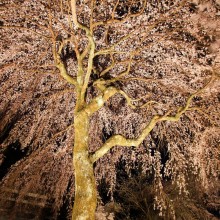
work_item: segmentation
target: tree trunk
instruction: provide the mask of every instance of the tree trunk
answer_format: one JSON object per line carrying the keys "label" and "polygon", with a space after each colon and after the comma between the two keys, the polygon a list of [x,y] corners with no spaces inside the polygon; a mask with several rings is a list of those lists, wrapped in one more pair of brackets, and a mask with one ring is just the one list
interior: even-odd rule
{"label": "tree trunk", "polygon": [[96,190],[95,179],[93,169],[93,163],[89,160],[88,143],[88,136],[89,122],[89,118],[85,112],[82,111],[75,114],[74,123],[75,133],[73,163],[75,171],[75,197],[73,210],[72,215],[72,220],[95,220],[95,213],[97,202],[97,194]]}

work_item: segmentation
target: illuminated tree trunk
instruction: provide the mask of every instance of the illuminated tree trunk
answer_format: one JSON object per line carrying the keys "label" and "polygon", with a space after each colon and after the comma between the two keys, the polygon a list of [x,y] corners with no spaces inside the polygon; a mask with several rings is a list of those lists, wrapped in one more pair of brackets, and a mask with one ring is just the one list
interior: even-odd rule
{"label": "illuminated tree trunk", "polygon": [[93,168],[93,163],[89,160],[88,143],[88,139],[89,117],[85,112],[81,111],[75,114],[74,123],[75,132],[74,149],[73,161],[75,172],[75,198],[73,210],[72,215],[72,220],[95,220],[95,213],[97,198],[96,188],[94,175]]}

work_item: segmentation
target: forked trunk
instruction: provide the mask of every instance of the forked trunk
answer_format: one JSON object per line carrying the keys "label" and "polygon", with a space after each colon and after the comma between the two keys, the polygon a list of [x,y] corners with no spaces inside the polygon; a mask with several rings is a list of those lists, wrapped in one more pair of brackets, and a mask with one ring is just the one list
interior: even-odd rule
{"label": "forked trunk", "polygon": [[75,197],[73,210],[72,215],[72,220],[95,220],[95,213],[97,201],[97,194],[96,190],[95,179],[93,169],[93,165],[89,159],[88,144],[88,138],[89,118],[85,112],[80,112],[75,115],[74,122],[75,133],[74,148],[73,162],[75,171]]}

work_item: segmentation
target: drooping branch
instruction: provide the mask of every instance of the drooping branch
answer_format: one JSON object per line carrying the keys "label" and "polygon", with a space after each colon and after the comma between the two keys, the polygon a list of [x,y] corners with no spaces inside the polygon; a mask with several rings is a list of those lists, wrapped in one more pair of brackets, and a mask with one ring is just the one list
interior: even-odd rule
{"label": "drooping branch", "polygon": [[105,49],[97,51],[94,56],[102,55],[107,54],[112,54],[117,53],[115,54],[124,53],[128,53],[126,52],[117,51],[115,50],[116,46],[117,46],[121,43],[127,40],[132,37],[136,32],[137,34],[140,29],[140,27],[137,28],[137,29],[122,37],[116,42],[109,47]]}
{"label": "drooping branch", "polygon": [[123,23],[132,18],[140,16],[144,11],[147,3],[147,0],[144,0],[143,5],[140,11],[136,13],[132,14],[130,11],[130,9],[128,15],[124,18],[123,19],[119,19],[115,18],[115,14],[120,1],[118,0],[114,7],[114,8],[111,14],[111,19],[110,19],[106,21],[99,21],[94,23],[92,27],[92,28],[102,25],[109,25],[117,23]]}
{"label": "drooping branch", "polygon": [[[133,53],[131,56],[130,54],[130,59],[128,60],[123,61],[119,62],[117,62],[117,64],[123,64],[128,63],[127,66],[126,70],[125,70],[121,72],[115,77],[109,80],[105,80],[106,85],[109,84],[114,83],[112,82],[120,81],[122,78],[123,77],[128,75],[131,69],[132,59]],[[107,72],[115,67],[116,63],[113,59],[113,60],[112,64],[108,67],[102,72],[101,72],[100,76],[102,76],[107,73]]]}
{"label": "drooping branch", "polygon": [[[215,126],[216,127],[220,127],[210,116],[209,114],[205,112],[205,110],[199,107],[191,107],[187,109],[190,111],[196,111],[201,114],[205,116],[205,118],[207,118],[211,124]],[[216,114],[212,112],[213,115],[219,116],[220,114]]]}
{"label": "drooping branch", "polygon": [[112,62],[109,66],[104,69],[100,74],[101,78],[103,76],[108,72],[115,67],[116,63],[113,55],[112,52],[110,55]]}
{"label": "drooping branch", "polygon": [[51,39],[53,46],[52,50],[56,66],[59,69],[60,73],[60,74],[65,80],[73,85],[77,86],[77,82],[76,79],[68,74],[65,66],[62,60],[61,59],[61,52],[66,43],[63,42],[61,43],[57,52],[57,44],[56,39],[57,37],[53,29],[52,22],[52,16],[49,10],[49,30],[51,34]]}
{"label": "drooping branch", "polygon": [[8,25],[4,26],[6,25],[2,25],[1,27],[0,25],[1,28],[8,29],[14,29],[25,30],[33,33],[34,34],[35,34],[46,39],[47,40],[51,39],[50,38],[50,37],[38,32],[33,30],[30,28],[22,26],[18,26]]}
{"label": "drooping branch", "polygon": [[121,135],[114,135],[109,138],[101,147],[92,154],[91,153],[90,159],[93,163],[103,156],[112,148],[117,145],[127,147],[138,147],[149,134],[153,129],[158,122],[163,121],[168,121],[175,122],[179,120],[182,115],[186,113],[186,111],[190,110],[190,105],[194,97],[198,95],[204,91],[211,83],[213,83],[217,76],[213,73],[211,80],[201,89],[192,94],[187,100],[185,105],[184,107],[180,107],[177,112],[174,116],[170,116],[171,111],[168,111],[165,115],[161,116],[157,115],[153,117],[143,130],[139,136],[138,138],[130,139],[127,138]]}
{"label": "drooping branch", "polygon": [[[119,40],[108,47],[95,53],[95,56],[113,53],[122,53],[114,49],[123,42],[125,42],[136,34],[140,34],[142,30],[143,31],[145,32],[142,36],[142,40],[140,40],[140,43],[144,43],[143,42],[150,33],[152,37],[152,35],[151,31],[157,27],[162,23],[167,21],[168,14],[170,18],[172,16],[173,16],[177,13],[179,13],[179,10],[183,7],[184,7],[187,2],[186,0],[185,0],[180,3],[177,3],[176,7],[169,12],[162,14],[158,20],[143,26],[141,25],[137,27],[132,31],[124,36],[122,36]],[[124,23],[131,18],[136,17],[142,14],[144,11],[146,7],[147,3],[147,1],[143,1],[143,6],[139,12],[134,14],[131,13],[129,8],[129,12],[128,14],[125,18],[121,19],[115,19],[114,15],[119,3],[119,1],[117,1],[111,15],[111,19],[106,21],[101,21],[94,23],[92,28],[96,27],[100,25],[106,27],[107,27],[107,32],[108,34],[108,29],[111,24],[121,23],[123,24]],[[151,43],[146,45],[148,46],[139,45],[141,46],[137,48],[132,51],[132,54],[135,50],[137,54],[138,53],[143,50],[143,46],[146,50],[147,48],[144,47],[149,47],[150,45],[155,43],[154,41]],[[157,42],[161,41],[166,38],[166,35],[160,38],[160,39],[155,42]],[[174,30],[170,32],[173,32],[177,29]]]}

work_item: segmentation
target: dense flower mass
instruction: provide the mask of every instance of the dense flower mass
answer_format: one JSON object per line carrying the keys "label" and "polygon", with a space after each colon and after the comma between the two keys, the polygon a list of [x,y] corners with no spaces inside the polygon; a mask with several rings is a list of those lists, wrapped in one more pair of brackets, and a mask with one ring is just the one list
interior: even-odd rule
{"label": "dense flower mass", "polygon": [[[113,0],[82,0],[78,1],[68,0],[39,1],[35,0],[3,0],[0,4],[1,11],[0,24],[0,121],[0,139],[1,191],[0,206],[0,215],[4,215],[11,219],[22,215],[42,217],[47,214],[56,219],[65,213],[66,218],[70,218],[74,196],[74,169],[72,161],[76,129],[74,125],[77,113],[84,109],[89,116],[88,136],[82,136],[82,143],[88,143],[88,152],[93,165],[97,187],[101,189],[106,184],[106,195],[112,202],[119,182],[121,169],[131,179],[138,174],[147,176],[146,184],[152,184],[154,195],[153,202],[156,210],[168,219],[176,219],[175,202],[179,199],[178,194],[190,197],[192,193],[192,182],[198,185],[195,190],[202,188],[209,199],[218,197],[219,179],[220,109],[220,62],[220,1],[196,0],[192,1],[180,0],[171,1],[139,0],[135,1]],[[177,195],[173,198],[166,184],[174,186]],[[38,209],[36,213],[31,213],[34,202]],[[100,196],[104,194],[99,190]]]}

